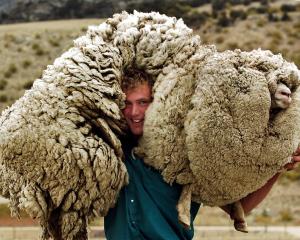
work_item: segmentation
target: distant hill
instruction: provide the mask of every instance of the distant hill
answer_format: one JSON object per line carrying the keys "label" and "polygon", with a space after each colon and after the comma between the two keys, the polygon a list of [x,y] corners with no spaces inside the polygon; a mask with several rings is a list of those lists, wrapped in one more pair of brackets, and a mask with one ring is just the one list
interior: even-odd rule
{"label": "distant hill", "polygon": [[111,16],[113,13],[120,12],[124,10],[131,12],[135,9],[141,11],[158,11],[166,13],[168,9],[172,9],[177,4],[185,6],[198,6],[211,1],[205,0],[187,0],[183,1],[173,0],[132,0],[128,1],[110,0],[53,0],[49,1],[43,0],[0,0],[0,23],[22,22],[59,19],[82,18],[103,18]]}
{"label": "distant hill", "polygon": [[[276,5],[280,7],[279,4],[284,7],[281,9],[286,13],[293,11],[300,5],[300,1],[290,0],[50,0],[0,0],[0,24],[11,23],[40,21],[70,19],[95,18],[106,18],[124,10],[128,12],[132,12],[136,10],[144,12],[156,11],[171,16],[183,18],[186,24],[192,27],[203,25],[208,18],[218,18],[220,24],[223,28],[227,26],[237,19],[245,19],[252,11],[267,15],[272,20],[277,20],[276,11],[272,6]],[[279,17],[281,18],[288,19],[288,14]],[[199,11],[202,7],[205,11]]]}
{"label": "distant hill", "polygon": [[49,1],[43,0],[0,0],[0,19],[1,23],[21,22],[34,21],[47,20],[62,19],[75,18],[90,17],[94,16],[99,17],[106,17],[112,15],[114,9],[119,9],[120,2],[116,0],[90,0],[86,1],[82,0],[53,0]]}

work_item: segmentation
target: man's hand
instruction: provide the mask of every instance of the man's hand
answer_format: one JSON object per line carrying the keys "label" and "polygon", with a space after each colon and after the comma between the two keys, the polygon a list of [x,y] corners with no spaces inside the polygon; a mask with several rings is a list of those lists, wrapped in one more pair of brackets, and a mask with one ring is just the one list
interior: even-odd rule
{"label": "man's hand", "polygon": [[[244,211],[246,214],[248,213],[262,201],[267,195],[278,178],[281,172],[277,172],[271,179],[269,179],[267,183],[259,189],[249,194],[245,197],[240,200],[242,204]],[[283,169],[287,170],[287,171],[295,169],[300,163],[300,143],[296,151],[292,154],[291,161],[284,166]],[[228,208],[224,207],[222,207],[224,211],[225,210],[228,214],[230,212]]]}
{"label": "man's hand", "polygon": [[300,146],[298,146],[298,147],[294,153],[293,154],[291,160],[292,161],[288,163],[284,166],[284,170],[285,169],[288,171],[292,170],[298,167],[299,166],[300,158]]}

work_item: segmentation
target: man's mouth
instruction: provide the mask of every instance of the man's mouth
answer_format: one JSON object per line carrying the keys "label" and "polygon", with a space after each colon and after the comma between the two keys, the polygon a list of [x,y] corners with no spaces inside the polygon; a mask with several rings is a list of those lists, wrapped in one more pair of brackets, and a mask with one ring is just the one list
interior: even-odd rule
{"label": "man's mouth", "polygon": [[132,121],[135,123],[139,123],[143,121],[142,119],[138,119],[138,120],[133,119]]}

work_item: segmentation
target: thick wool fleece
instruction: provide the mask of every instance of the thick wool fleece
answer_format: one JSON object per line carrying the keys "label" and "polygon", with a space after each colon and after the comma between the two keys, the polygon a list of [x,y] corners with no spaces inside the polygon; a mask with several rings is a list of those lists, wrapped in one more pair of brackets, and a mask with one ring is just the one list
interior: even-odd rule
{"label": "thick wool fleece", "polygon": [[[193,106],[187,115],[185,123],[187,152],[191,170],[196,180],[196,184],[193,188],[193,198],[209,205],[223,205],[239,199],[259,188],[289,161],[292,154],[300,142],[298,121],[299,115],[299,90],[296,91],[300,81],[299,72],[295,65],[287,62],[279,55],[274,55],[268,51],[256,50],[249,52],[242,52],[238,50],[214,54],[208,57],[198,72],[198,80],[194,95],[191,100]],[[288,109],[277,112],[270,111],[271,101],[271,95],[275,93],[276,86],[280,81],[292,90],[292,104]]]}
{"label": "thick wool fleece", "polygon": [[[117,135],[121,132],[122,124],[120,110],[124,100],[124,96],[120,88],[120,79],[122,68],[122,59],[119,54],[119,50],[105,43],[101,38],[93,39],[86,37],[86,41],[80,40],[80,44],[72,48],[55,61],[53,65],[49,66],[41,78],[35,81],[31,90],[27,91],[14,105],[3,112],[0,121],[0,143],[1,165],[9,172],[13,172],[24,177],[23,186],[17,196],[10,191],[10,199],[20,198],[20,201],[13,201],[14,209],[24,208],[33,217],[39,219],[43,229],[43,238],[66,239],[87,239],[86,228],[88,218],[100,215],[105,215],[110,207],[114,205],[120,188],[128,181],[125,166],[122,161],[123,154],[121,148],[121,144]],[[15,175],[7,175],[6,183]]]}
{"label": "thick wool fleece", "polygon": [[[268,52],[259,50],[248,53],[238,51],[218,53],[213,46],[201,46],[199,36],[192,36],[192,31],[180,20],[155,13],[140,13],[128,14],[124,12],[113,16],[101,25],[90,27],[86,35],[74,40],[74,46],[48,67],[41,78],[35,81],[33,87],[12,106],[3,112],[0,121],[0,169],[2,173],[0,186],[5,196],[9,197],[14,211],[23,208],[33,217],[38,218],[43,228],[43,239],[87,239],[86,229],[87,221],[97,215],[104,215],[114,204],[120,188],[127,182],[127,174],[122,159],[123,155],[119,138],[125,128],[121,112],[125,97],[120,88],[122,74],[126,68],[137,67],[152,75],[156,80],[153,90],[154,101],[146,115],[144,134],[138,149],[147,163],[160,170],[165,180],[170,183],[190,184],[194,199],[212,205],[223,204],[237,199],[258,187],[273,173],[283,165],[298,141],[294,133],[298,131],[297,119],[299,114],[296,107],[298,103],[294,97],[292,107],[270,119],[269,111],[271,94],[277,81],[285,81],[294,93],[299,83],[299,71],[295,66]],[[16,187],[6,187],[6,183],[10,185],[17,180]],[[257,178],[256,185],[248,178]],[[249,181],[242,180],[242,172]]]}

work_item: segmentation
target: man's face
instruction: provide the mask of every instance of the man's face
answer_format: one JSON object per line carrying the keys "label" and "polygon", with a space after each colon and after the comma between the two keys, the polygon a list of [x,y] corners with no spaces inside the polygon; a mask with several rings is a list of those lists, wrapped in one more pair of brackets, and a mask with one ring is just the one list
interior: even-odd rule
{"label": "man's face", "polygon": [[133,135],[138,137],[142,135],[143,133],[143,129],[145,113],[152,100],[151,94],[151,90],[150,86],[146,83],[142,83],[131,89],[125,90],[124,92],[126,96],[125,107],[123,110],[123,113],[129,127]]}

